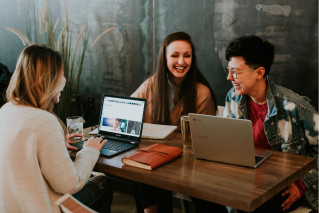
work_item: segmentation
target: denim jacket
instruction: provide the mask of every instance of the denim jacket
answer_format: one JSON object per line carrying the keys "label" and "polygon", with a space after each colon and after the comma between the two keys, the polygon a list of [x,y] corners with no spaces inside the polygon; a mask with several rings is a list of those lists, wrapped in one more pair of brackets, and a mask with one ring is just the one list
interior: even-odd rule
{"label": "denim jacket", "polygon": [[[289,89],[276,85],[274,83],[267,79],[267,90],[266,95],[268,110],[264,123],[264,130],[269,143],[272,149],[278,151],[302,155],[313,157],[318,159],[318,130],[319,120],[318,113],[311,104],[310,98],[300,96]],[[233,87],[228,93],[226,97],[225,110],[224,108],[223,117],[228,117],[240,119],[249,119],[248,112],[248,95],[236,95]],[[318,160],[316,167],[308,173],[300,178],[306,186],[306,190],[305,195],[312,207],[318,210]]]}

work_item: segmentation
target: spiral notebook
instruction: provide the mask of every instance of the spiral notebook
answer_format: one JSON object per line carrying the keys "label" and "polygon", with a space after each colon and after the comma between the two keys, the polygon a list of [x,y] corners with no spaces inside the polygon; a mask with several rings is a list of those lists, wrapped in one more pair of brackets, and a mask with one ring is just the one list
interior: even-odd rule
{"label": "spiral notebook", "polygon": [[171,125],[162,125],[158,124],[144,123],[143,128],[142,134],[142,138],[147,139],[159,139],[163,140],[164,139],[168,136],[175,130],[177,129],[177,126]]}

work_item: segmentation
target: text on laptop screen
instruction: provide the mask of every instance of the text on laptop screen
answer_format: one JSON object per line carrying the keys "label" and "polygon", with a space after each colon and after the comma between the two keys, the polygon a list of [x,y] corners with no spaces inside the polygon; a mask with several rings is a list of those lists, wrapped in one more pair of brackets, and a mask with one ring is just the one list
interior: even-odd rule
{"label": "text on laptop screen", "polygon": [[137,100],[125,99],[114,97],[108,97],[106,96],[103,101],[104,101],[101,116],[100,126],[99,129],[103,131],[123,134],[136,137],[140,137],[145,102]]}

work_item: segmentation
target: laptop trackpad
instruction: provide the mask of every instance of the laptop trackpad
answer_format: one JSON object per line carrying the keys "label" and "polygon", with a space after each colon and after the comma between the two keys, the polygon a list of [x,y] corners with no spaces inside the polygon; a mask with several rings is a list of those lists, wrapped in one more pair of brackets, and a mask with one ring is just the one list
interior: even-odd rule
{"label": "laptop trackpad", "polygon": [[103,155],[107,156],[111,156],[115,154],[116,153],[118,153],[116,151],[107,149],[101,149],[101,152],[99,152]]}

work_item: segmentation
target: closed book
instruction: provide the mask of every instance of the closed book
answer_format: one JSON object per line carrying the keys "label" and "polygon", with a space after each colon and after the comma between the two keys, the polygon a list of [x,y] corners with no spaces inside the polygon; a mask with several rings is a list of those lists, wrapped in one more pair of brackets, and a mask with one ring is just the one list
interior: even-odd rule
{"label": "closed book", "polygon": [[148,147],[141,149],[138,150],[134,153],[132,155],[126,156],[122,158],[122,162],[126,165],[132,166],[148,170],[152,170],[182,155],[183,151],[182,149],[177,147],[164,145],[162,144],[155,144]]}

